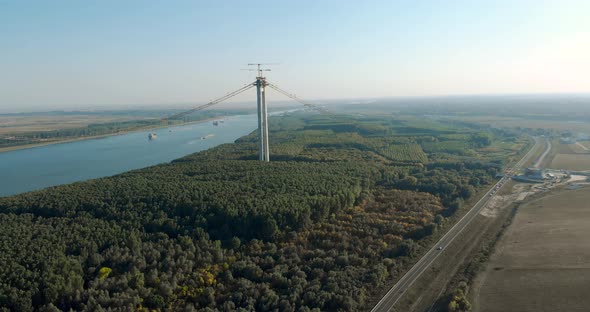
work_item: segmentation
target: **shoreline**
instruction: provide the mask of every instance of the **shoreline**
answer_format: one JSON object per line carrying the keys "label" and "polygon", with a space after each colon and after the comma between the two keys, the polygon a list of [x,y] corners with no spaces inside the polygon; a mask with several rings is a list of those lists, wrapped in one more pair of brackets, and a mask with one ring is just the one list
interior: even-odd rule
{"label": "shoreline", "polygon": [[214,117],[200,120],[176,124],[141,128],[120,131],[120,132],[99,135],[83,137],[79,137],[48,142],[35,143],[31,144],[13,146],[0,148],[0,153],[4,153],[9,152],[33,148],[59,144],[63,144],[87,140],[99,139],[109,137],[127,134],[135,132],[173,127],[207,122],[215,120],[222,118],[226,118],[229,116],[217,116],[219,117]]}

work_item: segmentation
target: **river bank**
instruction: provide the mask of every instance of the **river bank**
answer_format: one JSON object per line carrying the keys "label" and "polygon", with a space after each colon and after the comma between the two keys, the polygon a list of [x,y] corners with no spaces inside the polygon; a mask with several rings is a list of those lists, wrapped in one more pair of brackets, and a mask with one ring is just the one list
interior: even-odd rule
{"label": "river bank", "polygon": [[49,141],[40,143],[26,144],[14,146],[6,147],[0,147],[0,153],[32,148],[45,146],[59,144],[70,143],[80,141],[98,139],[121,135],[143,131],[153,130],[158,129],[170,127],[180,126],[194,124],[203,123],[215,120],[222,118],[226,118],[226,116],[219,116],[205,119],[182,123],[170,125],[165,125],[145,127],[138,128],[120,131],[113,133],[99,135],[79,137],[74,138],[58,139],[53,141]]}
{"label": "river bank", "polygon": [[[113,175],[128,171],[171,161],[190,154],[211,148],[220,144],[231,143],[237,139],[254,131],[257,126],[257,116],[253,114],[226,117],[224,123],[214,126],[204,120],[192,123],[158,128],[157,132],[158,136],[156,140],[148,140],[147,131],[153,132],[155,128],[134,131],[99,137],[79,139],[75,141],[57,143],[0,153],[0,171],[3,177],[0,181],[0,197],[41,189],[47,187]],[[208,137],[204,141],[201,137]]]}

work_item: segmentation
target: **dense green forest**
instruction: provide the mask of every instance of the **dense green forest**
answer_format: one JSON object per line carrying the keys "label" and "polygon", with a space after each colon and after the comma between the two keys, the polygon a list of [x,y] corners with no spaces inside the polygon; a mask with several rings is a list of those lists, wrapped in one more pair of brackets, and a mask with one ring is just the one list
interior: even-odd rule
{"label": "dense green forest", "polygon": [[514,133],[462,124],[444,124],[433,120],[405,119],[392,116],[346,116],[311,114],[295,114],[271,119],[271,163],[257,162],[257,140],[255,132],[236,141],[165,164],[100,179],[60,186],[0,199],[0,310],[19,311],[56,311],[60,310],[93,311],[164,311],[168,310],[191,311],[352,311],[369,309],[367,302],[379,287],[399,274],[423,248],[424,238],[434,233],[481,187],[492,183],[504,160],[521,152],[527,142]]}

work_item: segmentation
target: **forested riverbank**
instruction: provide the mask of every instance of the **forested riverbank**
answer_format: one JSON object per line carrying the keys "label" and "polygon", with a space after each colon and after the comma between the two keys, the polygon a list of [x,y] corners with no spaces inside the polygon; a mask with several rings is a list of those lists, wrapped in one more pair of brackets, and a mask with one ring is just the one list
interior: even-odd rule
{"label": "forested riverbank", "polygon": [[[12,114],[0,115],[0,125],[4,128],[0,136],[0,153],[16,150],[61,143],[66,143],[84,140],[102,138],[117,135],[121,135],[136,131],[143,131],[175,126],[204,122],[229,116],[252,114],[254,112],[247,110],[234,110],[229,112],[219,111],[203,111],[181,119],[162,120],[162,116],[171,115],[170,111],[136,112],[139,116],[127,116],[126,111],[116,112],[103,112],[112,114],[101,117],[107,119],[136,118],[127,120],[125,119],[106,122],[90,122],[86,125],[72,127],[70,123],[81,123],[81,120],[91,120],[102,116],[95,112],[96,117],[90,112],[76,112],[80,114],[90,114],[90,116],[82,115],[68,118],[72,113],[63,112],[47,113]],[[37,116],[42,116],[52,121],[44,120],[46,129],[40,130],[30,130],[27,125],[37,124],[34,117],[40,118]],[[13,121],[10,125],[3,125],[1,117],[14,116],[21,121]]]}
{"label": "forested riverbank", "polygon": [[305,114],[271,118],[271,163],[257,162],[257,139],[254,133],[238,140],[164,164],[100,179],[60,186],[0,199],[0,306],[17,311],[46,310],[188,310],[299,311],[322,310],[354,311],[367,309],[366,300],[392,275],[398,274],[420,249],[421,239],[433,233],[480,187],[490,184],[508,156],[517,154],[524,143],[516,134],[462,123],[454,124],[386,116],[360,117]]}

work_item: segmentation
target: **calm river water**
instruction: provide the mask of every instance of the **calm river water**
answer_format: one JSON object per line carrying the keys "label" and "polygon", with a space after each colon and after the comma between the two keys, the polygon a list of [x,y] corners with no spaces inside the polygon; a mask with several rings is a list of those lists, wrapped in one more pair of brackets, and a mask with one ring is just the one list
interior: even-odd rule
{"label": "calm river water", "polygon": [[213,126],[211,122],[157,129],[153,131],[158,134],[155,140],[148,140],[149,130],[96,139],[44,146],[8,152],[0,153],[0,197],[57,185],[112,175],[169,161],[225,143],[230,143],[256,129],[257,125],[257,115],[228,116],[219,126]]}

